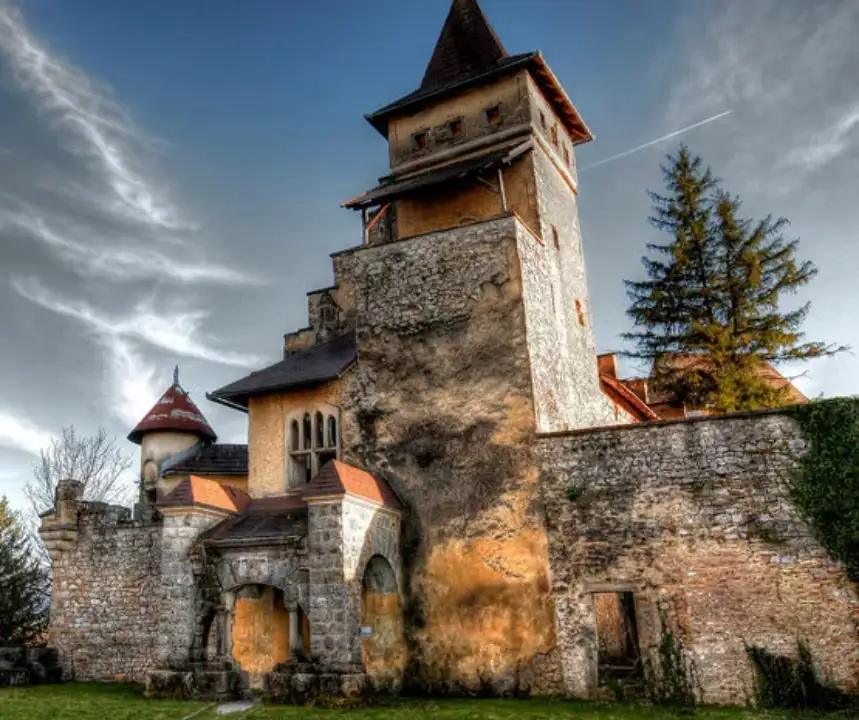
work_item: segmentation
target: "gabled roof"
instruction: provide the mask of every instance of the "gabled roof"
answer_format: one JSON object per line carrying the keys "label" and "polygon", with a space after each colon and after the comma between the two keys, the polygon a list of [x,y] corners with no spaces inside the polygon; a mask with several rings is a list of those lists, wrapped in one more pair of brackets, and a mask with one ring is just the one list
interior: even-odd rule
{"label": "gabled roof", "polygon": [[308,349],[290,356],[275,364],[221,388],[206,396],[215,401],[224,400],[246,407],[250,397],[296,388],[317,385],[340,377],[357,359],[357,351],[354,333],[347,333]]}
{"label": "gabled roof", "polygon": [[378,503],[390,509],[401,510],[402,506],[396,496],[387,483],[376,478],[368,472],[336,460],[332,460],[325,464],[304,490],[302,494],[305,498],[351,495]]}
{"label": "gabled roof", "polygon": [[453,0],[453,2],[421,84],[421,89],[435,88],[447,85],[465,75],[483,72],[492,68],[501,60],[508,57],[508,53],[487,20],[476,0]]}
{"label": "gabled roof", "polygon": [[157,503],[157,507],[191,507],[195,506],[224,511],[231,513],[239,513],[245,510],[251,502],[250,497],[242,491],[198,476],[189,475],[185,478],[164,498]]}
{"label": "gabled roof", "polygon": [[252,500],[241,514],[228,518],[200,535],[203,540],[226,544],[265,540],[270,541],[291,537],[305,537],[307,533],[307,504],[300,496],[292,495],[257,499]]}
{"label": "gabled roof", "polygon": [[174,463],[162,465],[162,477],[191,474],[202,475],[247,476],[248,472],[248,446],[244,444],[213,444],[199,447],[195,453]]}
{"label": "gabled roof", "polygon": [[127,438],[132,442],[139,444],[146,433],[157,431],[171,431],[192,433],[206,440],[215,441],[217,436],[197,406],[178,382],[178,372],[174,372],[174,382],[130,433]]}

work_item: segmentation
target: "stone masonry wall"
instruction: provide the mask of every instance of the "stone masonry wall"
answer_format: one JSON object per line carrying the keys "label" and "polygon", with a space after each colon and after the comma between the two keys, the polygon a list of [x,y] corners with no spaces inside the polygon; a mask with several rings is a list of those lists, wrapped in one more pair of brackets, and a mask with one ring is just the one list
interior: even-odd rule
{"label": "stone masonry wall", "polygon": [[517,683],[539,693],[560,689],[560,666],[555,655],[554,614],[549,589],[545,534],[536,498],[538,491],[537,461],[533,453],[535,423],[517,241],[519,221],[511,215],[335,256],[337,283],[354,297],[359,363],[347,379],[344,414],[354,417],[358,432],[343,438],[343,459],[385,478],[405,503],[403,559],[409,665],[406,682],[438,692],[478,689],[485,680],[501,692],[509,692]]}
{"label": "stone masonry wall", "polygon": [[128,509],[97,503],[82,503],[78,507],[76,544],[53,558],[53,589],[48,643],[58,649],[65,677],[79,680],[124,681],[142,682],[154,664],[155,644],[161,608],[160,585],[161,542],[159,526],[131,523]]}
{"label": "stone masonry wall", "polygon": [[[567,693],[581,697],[594,696],[597,686],[595,617],[592,592],[631,591],[635,594],[640,646],[645,656],[652,658],[665,624],[680,636],[697,668],[703,702],[742,704],[754,697],[753,674],[744,644],[761,646],[774,653],[795,655],[799,638],[807,643],[822,676],[848,689],[859,686],[859,605],[855,589],[837,563],[833,562],[791,503],[784,479],[806,447],[797,425],[785,415],[772,413],[596,430],[541,438],[543,489],[560,645]],[[568,487],[581,488],[581,498],[569,500]]]}

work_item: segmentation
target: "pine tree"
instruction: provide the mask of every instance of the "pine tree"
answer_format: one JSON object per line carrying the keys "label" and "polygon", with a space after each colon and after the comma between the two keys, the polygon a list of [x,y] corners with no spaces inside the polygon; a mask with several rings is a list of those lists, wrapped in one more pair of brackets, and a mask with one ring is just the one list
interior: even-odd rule
{"label": "pine tree", "polygon": [[47,617],[48,586],[46,573],[32,549],[20,517],[10,507],[5,496],[0,498],[0,645],[24,643],[34,638],[44,629]]}
{"label": "pine tree", "polygon": [[635,329],[623,336],[636,347],[625,355],[653,362],[655,388],[668,391],[682,403],[724,412],[779,406],[788,402],[787,388],[777,389],[761,375],[762,364],[826,356],[844,349],[816,342],[804,342],[801,328],[810,304],[785,313],[779,309],[782,298],[808,283],[817,273],[813,263],[796,261],[797,240],[788,241],[782,236],[788,220],[769,217],[759,222],[739,218],[740,200],[726,193],[699,157],[693,157],[684,145],[662,170],[668,194],[650,193],[655,211],[650,223],[672,237],[664,244],[649,243],[647,249],[665,259],[642,258],[648,281],[625,281],[631,302],[628,312]]}

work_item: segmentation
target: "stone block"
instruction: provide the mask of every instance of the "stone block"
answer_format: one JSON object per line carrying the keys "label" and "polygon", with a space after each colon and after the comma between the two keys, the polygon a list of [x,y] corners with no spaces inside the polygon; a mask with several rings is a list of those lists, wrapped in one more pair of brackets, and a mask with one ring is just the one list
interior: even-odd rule
{"label": "stone block", "polygon": [[363,674],[344,674],[340,676],[340,685],[339,692],[342,697],[347,698],[356,698],[365,694],[369,687],[367,676]]}
{"label": "stone block", "polygon": [[290,700],[293,704],[300,705],[306,705],[318,695],[320,685],[318,676],[311,673],[297,673],[291,677],[290,686]]}

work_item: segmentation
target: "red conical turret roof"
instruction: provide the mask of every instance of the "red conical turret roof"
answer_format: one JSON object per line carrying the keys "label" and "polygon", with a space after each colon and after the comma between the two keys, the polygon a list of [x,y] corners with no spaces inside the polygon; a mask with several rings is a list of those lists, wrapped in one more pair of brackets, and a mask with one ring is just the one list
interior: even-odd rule
{"label": "red conical turret roof", "polygon": [[145,434],[149,432],[166,431],[183,432],[195,434],[206,440],[215,441],[217,436],[199,409],[178,382],[178,367],[174,372],[174,382],[132,431],[128,436],[129,441],[139,444]]}

